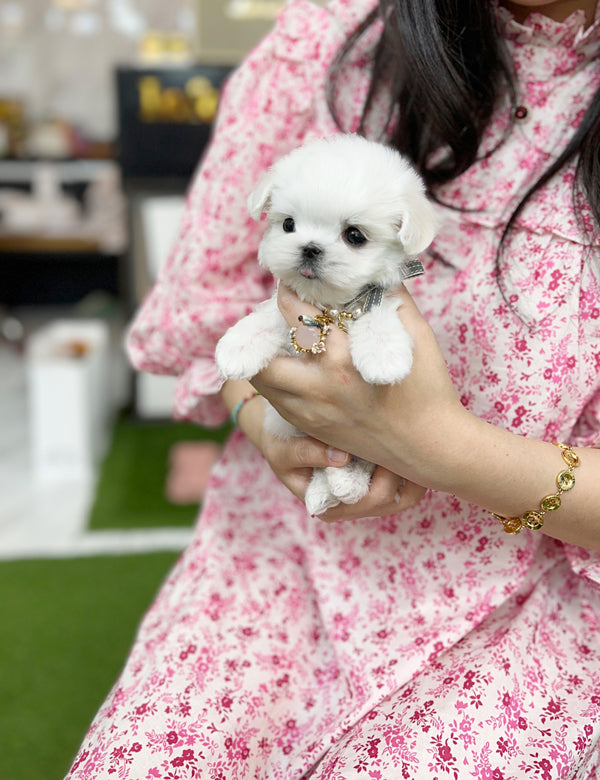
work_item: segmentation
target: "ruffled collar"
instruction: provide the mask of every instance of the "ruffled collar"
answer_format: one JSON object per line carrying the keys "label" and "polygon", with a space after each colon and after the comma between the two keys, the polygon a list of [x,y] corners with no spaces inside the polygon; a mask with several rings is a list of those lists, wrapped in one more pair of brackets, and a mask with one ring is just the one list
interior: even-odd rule
{"label": "ruffled collar", "polygon": [[600,53],[600,3],[597,4],[595,19],[589,27],[585,27],[586,18],[584,10],[576,10],[567,19],[562,22],[555,21],[541,13],[532,10],[523,23],[518,22],[510,11],[496,1],[496,11],[501,31],[506,39],[519,43],[554,48],[572,49],[575,53],[580,53],[590,51],[591,55]]}
{"label": "ruffled collar", "polygon": [[492,0],[495,5],[500,32],[507,41],[511,49],[517,75],[520,80],[530,81],[547,82],[557,77],[568,76],[600,55],[600,1],[598,4],[594,21],[586,28],[585,12],[581,10],[574,11],[564,22],[557,22],[538,12],[532,11],[522,24],[517,21],[509,10],[499,4],[499,0]]}

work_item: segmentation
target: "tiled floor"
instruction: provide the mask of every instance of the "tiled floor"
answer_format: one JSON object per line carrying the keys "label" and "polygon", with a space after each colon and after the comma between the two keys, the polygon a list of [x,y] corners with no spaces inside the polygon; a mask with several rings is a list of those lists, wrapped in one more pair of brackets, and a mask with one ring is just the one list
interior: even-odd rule
{"label": "tiled floor", "polygon": [[57,557],[144,552],[152,550],[180,550],[189,542],[190,533],[189,529],[159,529],[155,531],[89,532],[86,528],[88,510],[94,497],[95,485],[94,477],[47,485],[36,480],[31,464],[26,362],[14,348],[0,342],[0,559],[40,557]]}

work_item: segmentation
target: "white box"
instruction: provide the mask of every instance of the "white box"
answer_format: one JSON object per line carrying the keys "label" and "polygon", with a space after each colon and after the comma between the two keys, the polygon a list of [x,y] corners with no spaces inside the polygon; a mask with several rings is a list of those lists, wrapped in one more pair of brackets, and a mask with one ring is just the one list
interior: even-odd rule
{"label": "white box", "polygon": [[102,320],[57,320],[34,334],[28,341],[27,360],[31,444],[34,474],[41,482],[52,482],[85,479],[93,475],[95,466],[106,450],[109,437],[109,417],[110,409],[108,376],[109,352],[109,328]]}
{"label": "white box", "polygon": [[138,371],[135,378],[135,413],[143,419],[172,419],[175,393],[178,378],[170,375],[155,375]]}

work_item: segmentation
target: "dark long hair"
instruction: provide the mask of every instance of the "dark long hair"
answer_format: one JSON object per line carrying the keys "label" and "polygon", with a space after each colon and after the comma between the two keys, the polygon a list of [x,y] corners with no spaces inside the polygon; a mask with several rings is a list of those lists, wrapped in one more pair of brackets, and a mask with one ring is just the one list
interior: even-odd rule
{"label": "dark long hair", "polygon": [[[329,103],[334,117],[338,117],[335,101],[335,85],[346,58],[357,42],[378,18],[384,19],[383,33],[374,52],[369,92],[364,107],[361,126],[363,130],[376,96],[383,83],[391,95],[391,106],[400,109],[388,117],[391,143],[414,163],[434,198],[436,186],[453,179],[466,170],[478,157],[484,133],[501,95],[507,93],[514,113],[516,97],[511,59],[498,32],[492,3],[478,0],[380,0],[379,8],[369,15],[341,49],[330,71]],[[577,156],[577,174],[574,185],[574,198],[579,187],[587,199],[597,223],[600,227],[600,93],[599,89],[575,133],[559,156],[525,195],[508,222],[505,236],[530,196],[568,162]]]}

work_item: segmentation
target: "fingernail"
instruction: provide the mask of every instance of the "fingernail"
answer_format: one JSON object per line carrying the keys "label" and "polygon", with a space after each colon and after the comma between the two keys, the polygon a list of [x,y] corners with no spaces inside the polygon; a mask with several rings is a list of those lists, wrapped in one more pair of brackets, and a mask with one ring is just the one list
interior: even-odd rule
{"label": "fingernail", "polygon": [[345,452],[335,448],[331,447],[327,449],[327,455],[329,460],[334,463],[342,463],[347,460],[348,454]]}

